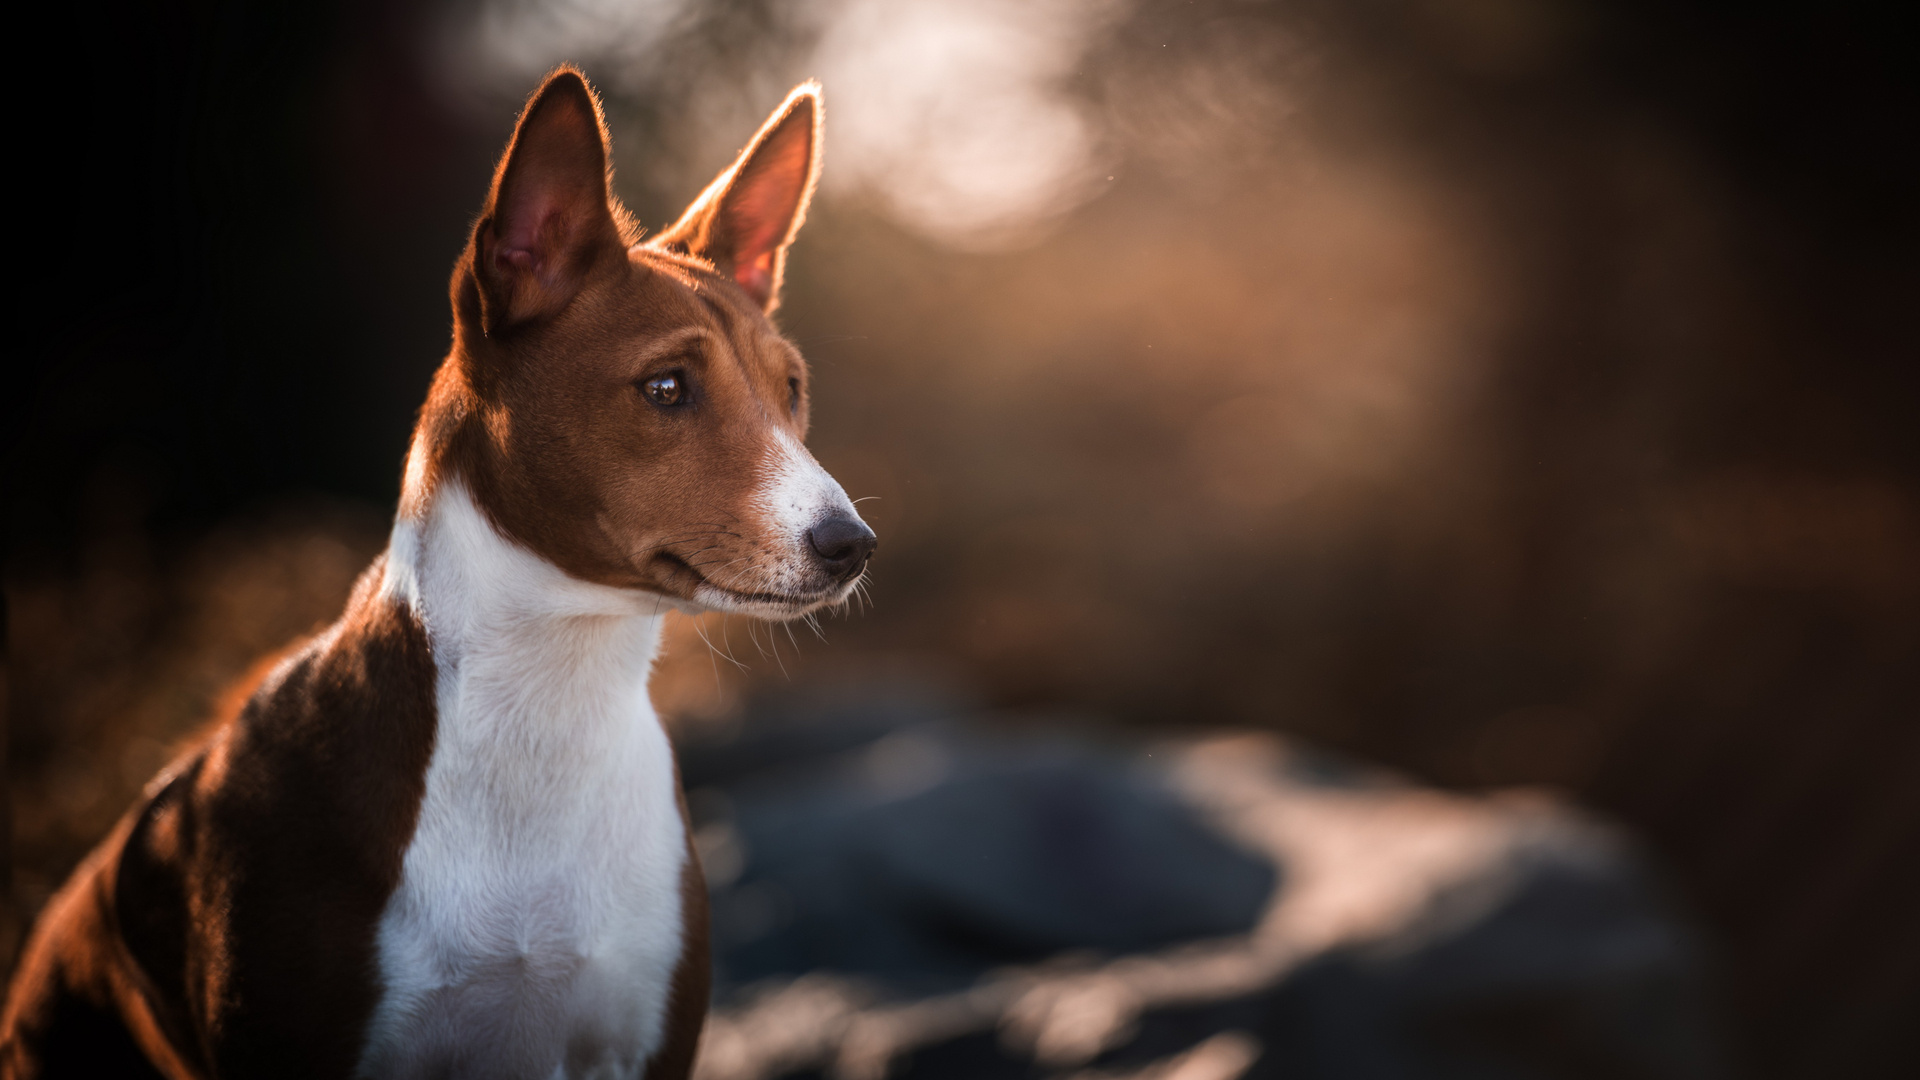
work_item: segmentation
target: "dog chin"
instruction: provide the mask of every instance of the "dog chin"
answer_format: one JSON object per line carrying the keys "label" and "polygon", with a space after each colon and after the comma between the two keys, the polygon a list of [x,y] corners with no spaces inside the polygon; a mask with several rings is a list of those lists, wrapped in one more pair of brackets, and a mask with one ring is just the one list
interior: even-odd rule
{"label": "dog chin", "polygon": [[674,600],[674,606],[686,614],[700,614],[711,611],[743,615],[771,622],[784,622],[803,618],[821,610],[844,603],[851,595],[861,578],[857,577],[815,596],[789,596],[771,593],[744,594],[703,582],[697,586],[692,597]]}

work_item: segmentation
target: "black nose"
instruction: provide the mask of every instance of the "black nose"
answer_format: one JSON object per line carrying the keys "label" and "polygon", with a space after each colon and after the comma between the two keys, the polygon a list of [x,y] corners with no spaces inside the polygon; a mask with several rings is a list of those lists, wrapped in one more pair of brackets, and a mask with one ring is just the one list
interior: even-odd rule
{"label": "black nose", "polygon": [[877,538],[871,529],[855,515],[837,514],[817,524],[807,532],[807,540],[822,569],[833,577],[847,579],[859,573],[877,545]]}

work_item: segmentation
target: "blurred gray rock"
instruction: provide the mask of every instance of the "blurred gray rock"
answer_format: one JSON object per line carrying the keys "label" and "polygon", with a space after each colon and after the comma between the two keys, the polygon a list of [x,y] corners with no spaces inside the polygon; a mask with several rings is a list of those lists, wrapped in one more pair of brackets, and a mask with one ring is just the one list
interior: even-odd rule
{"label": "blurred gray rock", "polygon": [[1236,1077],[1715,1077],[1722,1074],[1703,1000],[1699,951],[1623,838],[1569,807],[1537,794],[1466,799],[1317,756],[1272,735],[1243,733],[1154,742],[1031,718],[976,716],[905,696],[762,711],[730,736],[687,739],[681,759],[715,911],[716,1000],[698,1071],[703,1080],[829,1075],[848,1079],[1062,1075],[1227,1080]]}

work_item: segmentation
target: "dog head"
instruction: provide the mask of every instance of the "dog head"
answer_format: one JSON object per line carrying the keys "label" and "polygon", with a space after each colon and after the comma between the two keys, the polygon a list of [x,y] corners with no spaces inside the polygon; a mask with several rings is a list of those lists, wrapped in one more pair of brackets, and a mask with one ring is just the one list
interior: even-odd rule
{"label": "dog head", "polygon": [[682,606],[788,619],[845,599],[863,572],[876,540],[844,493],[803,446],[810,410],[806,362],[768,318],[778,303],[785,253],[802,221],[818,171],[822,103],[816,84],[799,86],[676,224],[646,242],[610,190],[609,142],[598,100],[579,71],[564,67],[548,77],[523,110],[453,280],[454,346],[434,381],[409,460],[402,514],[423,512],[436,485],[457,476],[498,531],[582,580],[658,594]]}

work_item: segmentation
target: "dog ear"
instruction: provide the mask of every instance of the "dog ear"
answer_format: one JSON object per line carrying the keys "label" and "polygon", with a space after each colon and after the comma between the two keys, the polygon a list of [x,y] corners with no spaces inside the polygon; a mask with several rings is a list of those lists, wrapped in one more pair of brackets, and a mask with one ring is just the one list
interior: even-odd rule
{"label": "dog ear", "polygon": [[777,307],[786,251],[801,225],[818,175],[822,121],[821,88],[811,80],[796,88],[766,122],[731,167],[719,175],[673,226],[652,243],[703,258],[740,285],[762,308],[770,312]]}
{"label": "dog ear", "polygon": [[557,314],[577,292],[597,258],[608,249],[619,250],[622,246],[609,191],[608,139],[598,100],[580,72],[569,66],[554,71],[528,101],[494,176],[492,187],[473,239],[473,269],[480,287],[482,329],[490,335],[513,325]]}

